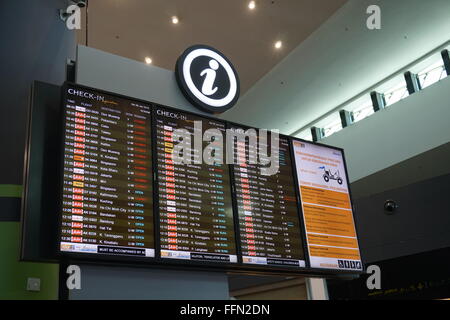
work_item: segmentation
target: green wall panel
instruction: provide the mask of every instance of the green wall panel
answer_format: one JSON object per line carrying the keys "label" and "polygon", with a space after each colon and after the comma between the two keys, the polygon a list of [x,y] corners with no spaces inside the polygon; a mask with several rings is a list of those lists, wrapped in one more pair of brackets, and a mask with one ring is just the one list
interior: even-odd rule
{"label": "green wall panel", "polygon": [[16,185],[4,184],[0,184],[0,197],[16,197],[20,198],[22,193],[22,185]]}
{"label": "green wall panel", "polygon": [[[20,242],[20,224],[17,222],[0,222],[0,299],[29,299],[31,300],[58,299],[58,290],[59,268],[58,264],[35,263],[25,262],[19,262]],[[28,277],[41,278],[41,292],[31,292],[26,290],[27,280]]]}

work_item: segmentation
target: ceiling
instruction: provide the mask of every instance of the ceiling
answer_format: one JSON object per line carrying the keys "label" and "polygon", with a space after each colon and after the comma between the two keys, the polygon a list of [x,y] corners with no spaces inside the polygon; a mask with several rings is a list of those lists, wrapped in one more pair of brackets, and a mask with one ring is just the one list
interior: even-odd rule
{"label": "ceiling", "polygon": [[[86,27],[83,11],[83,28],[78,33],[78,43],[86,45],[86,28],[88,33],[88,46],[132,59],[144,62],[146,56],[151,57],[153,65],[172,70],[179,55],[188,47],[195,44],[207,44],[219,49],[231,60],[238,72],[241,83],[241,94],[243,94],[341,7],[348,0],[256,0],[256,7],[253,11],[248,8],[248,0],[103,0],[89,2],[88,13],[88,27]],[[284,43],[281,49],[276,50],[273,45],[278,39]],[[179,17],[179,23],[175,26],[171,20],[172,15]]]}

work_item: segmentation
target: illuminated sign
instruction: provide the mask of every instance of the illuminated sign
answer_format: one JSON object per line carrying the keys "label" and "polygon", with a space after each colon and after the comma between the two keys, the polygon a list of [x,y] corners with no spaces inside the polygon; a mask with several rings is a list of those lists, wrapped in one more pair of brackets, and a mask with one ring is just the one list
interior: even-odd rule
{"label": "illuminated sign", "polygon": [[231,108],[238,100],[240,91],[239,84],[239,78],[232,64],[225,56],[215,49],[204,45],[197,45],[189,48],[181,55],[177,61],[175,71],[177,81],[180,88],[186,98],[194,105],[205,111],[213,113],[221,113]]}

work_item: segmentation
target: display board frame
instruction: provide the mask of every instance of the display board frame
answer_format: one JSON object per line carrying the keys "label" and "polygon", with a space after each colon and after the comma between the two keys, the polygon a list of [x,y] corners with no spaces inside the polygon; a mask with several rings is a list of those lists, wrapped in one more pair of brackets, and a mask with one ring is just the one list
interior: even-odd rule
{"label": "display board frame", "polygon": [[57,244],[56,232],[58,228],[57,221],[57,204],[52,202],[53,198],[49,192],[54,194],[58,192],[58,177],[54,170],[49,177],[50,170],[56,169],[59,162],[59,143],[54,137],[59,135],[59,127],[53,125],[60,120],[60,115],[61,87],[56,85],[34,80],[32,84],[27,116],[27,127],[24,157],[23,180],[23,190],[21,202],[21,232],[20,261],[54,263],[58,261],[54,248]]}
{"label": "display board frame", "polygon": [[[65,82],[62,86],[59,138],[60,152],[59,184],[57,224],[58,228],[55,232],[57,246],[55,255],[60,262],[69,263],[79,263],[128,266],[148,268],[162,268],[212,271],[251,274],[306,276],[311,277],[352,278],[364,273],[364,266],[362,271],[315,268],[310,267],[302,208],[300,201],[299,187],[295,165],[295,156],[293,148],[293,141],[301,141],[314,144],[341,151],[343,156],[347,182],[349,184],[344,151],[340,148],[296,138],[286,135],[279,136],[288,139],[290,154],[297,205],[297,213],[301,229],[300,231],[304,256],[306,267],[270,265],[255,265],[242,263],[241,242],[239,228],[239,218],[237,212],[237,202],[235,192],[234,164],[228,164],[230,178],[231,200],[232,204],[236,251],[238,259],[236,263],[218,262],[194,260],[162,259],[161,254],[159,230],[160,225],[159,204],[156,131],[155,126],[155,108],[158,107],[175,112],[191,115],[224,124],[226,129],[234,127],[259,129],[256,128],[198,113],[182,110],[168,106],[91,87],[71,82]],[[141,103],[151,107],[151,145],[153,201],[154,243],[155,257],[145,257],[88,253],[60,251],[61,228],[62,216],[61,211],[63,198],[64,142],[65,113],[68,87],[74,87]],[[349,194],[353,213],[354,209],[349,185]],[[356,231],[356,220],[353,214],[353,219]],[[359,238],[357,233],[358,244],[360,247]]]}
{"label": "display board frame", "polygon": [[352,212],[352,218],[355,230],[355,233],[359,251],[362,268],[361,270],[351,270],[328,268],[317,268],[311,267],[310,260],[310,256],[308,246],[306,230],[306,225],[304,221],[304,215],[300,192],[300,185],[298,175],[295,170],[294,180],[296,185],[296,189],[298,198],[298,207],[301,218],[303,222],[303,228],[302,232],[305,239],[305,253],[308,257],[308,265],[310,269],[318,272],[321,271],[336,273],[350,273],[361,274],[365,273],[365,269],[364,262],[363,258],[361,254],[361,247],[360,238],[358,232],[357,223],[357,219],[355,215],[355,208],[352,196],[348,174],[345,152],[343,148],[328,145],[316,142],[306,140],[290,136],[291,143],[290,144],[292,158],[294,167],[296,166],[295,157],[294,143],[295,141],[318,146],[324,147],[329,149],[336,150],[342,153],[343,164],[345,171],[346,181],[348,188],[348,194],[351,208]]}

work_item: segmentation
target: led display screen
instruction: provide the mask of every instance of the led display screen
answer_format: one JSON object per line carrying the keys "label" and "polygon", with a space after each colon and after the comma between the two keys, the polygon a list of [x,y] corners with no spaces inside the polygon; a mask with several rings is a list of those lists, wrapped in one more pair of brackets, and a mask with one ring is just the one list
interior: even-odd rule
{"label": "led display screen", "polygon": [[341,150],[307,142],[294,140],[293,145],[295,157],[296,172],[299,184],[299,189],[304,220],[308,251],[311,267],[344,270],[362,270],[362,265],[353,214],[343,153]]}
{"label": "led display screen", "polygon": [[[226,127],[224,123],[195,115],[158,107],[154,108],[154,118],[156,130],[157,162],[159,202],[159,214],[161,259],[180,259],[212,262],[237,263],[232,204],[230,176],[228,164],[218,161],[213,161],[209,164],[204,161],[203,152],[209,146],[219,154],[223,147],[222,142],[219,136],[225,135]],[[186,149],[177,151],[176,146],[182,141],[183,133],[188,135],[184,141],[188,143]],[[176,161],[178,157],[186,156],[186,161]],[[217,134],[209,137],[208,132]],[[190,164],[188,159],[193,160]]]}
{"label": "led display screen", "polygon": [[[292,166],[289,140],[285,136],[274,137],[274,141],[279,147],[278,152],[271,153],[272,140],[269,132],[266,142],[259,139],[257,148],[250,148],[250,143],[256,144],[256,140],[252,141],[250,137],[253,133],[258,134],[254,129],[247,129],[232,127],[233,132],[244,134],[241,138],[234,139],[234,158],[235,162],[234,169],[235,191],[239,224],[239,230],[243,263],[261,265],[305,267],[305,263],[300,221],[298,212],[295,183]],[[278,159],[279,167],[278,171],[262,173],[260,169],[265,166],[258,155],[264,149],[266,155],[271,155],[274,159]]]}
{"label": "led display screen", "polygon": [[144,103],[69,85],[65,87],[64,118],[63,167],[60,251],[74,253],[128,256],[150,258],[155,256],[153,211],[151,140],[151,106]]}

